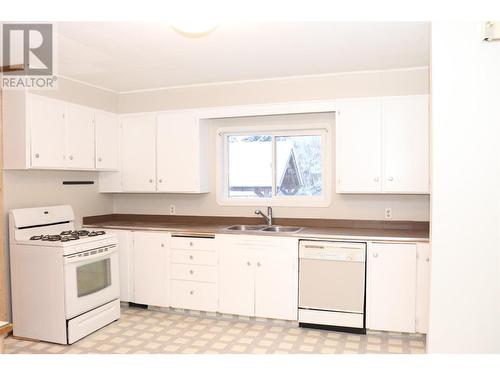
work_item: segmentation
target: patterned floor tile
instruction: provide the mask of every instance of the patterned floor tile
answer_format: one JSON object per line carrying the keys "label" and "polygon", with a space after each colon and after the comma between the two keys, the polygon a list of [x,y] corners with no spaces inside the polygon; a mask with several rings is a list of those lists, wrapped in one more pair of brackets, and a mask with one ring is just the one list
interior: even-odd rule
{"label": "patterned floor tile", "polygon": [[10,337],[5,340],[7,354],[83,354],[87,353],[132,354],[148,353],[179,354],[249,354],[345,354],[364,353],[425,354],[425,336],[390,332],[370,331],[365,335],[359,335],[312,329],[299,328],[296,322],[259,318],[259,319],[214,313],[196,312],[180,309],[170,309],[156,308],[147,310],[123,305],[121,319],[84,338],[73,345],[63,345],[23,340]]}

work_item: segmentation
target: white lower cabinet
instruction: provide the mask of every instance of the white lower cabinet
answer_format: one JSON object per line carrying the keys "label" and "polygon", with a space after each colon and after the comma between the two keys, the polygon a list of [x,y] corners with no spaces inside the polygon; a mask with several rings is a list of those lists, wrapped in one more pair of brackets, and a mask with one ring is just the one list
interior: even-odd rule
{"label": "white lower cabinet", "polygon": [[417,243],[417,275],[416,298],[416,331],[419,333],[427,333],[428,329],[429,302],[430,294],[430,266],[431,256],[429,243]]}
{"label": "white lower cabinet", "polygon": [[166,307],[170,306],[169,295],[169,251],[170,233],[163,232],[141,232],[137,231],[133,232],[134,242],[133,256],[134,262],[134,302],[140,304]]}
{"label": "white lower cabinet", "polygon": [[216,312],[218,303],[217,282],[217,255],[214,238],[186,237],[182,237],[174,236],[171,241],[170,273],[171,285],[171,306],[177,308]]}
{"label": "white lower cabinet", "polygon": [[416,299],[417,245],[405,243],[368,243],[367,270],[367,328],[374,330],[405,332],[416,332]]}
{"label": "white lower cabinet", "polygon": [[131,231],[123,230],[110,230],[106,229],[106,233],[111,233],[116,235],[118,240],[119,262],[120,288],[120,300],[126,302],[134,302],[134,270],[133,235]]}
{"label": "white lower cabinet", "polygon": [[297,320],[298,260],[298,238],[227,235],[217,236],[219,249],[219,312],[233,314],[290,320]]}

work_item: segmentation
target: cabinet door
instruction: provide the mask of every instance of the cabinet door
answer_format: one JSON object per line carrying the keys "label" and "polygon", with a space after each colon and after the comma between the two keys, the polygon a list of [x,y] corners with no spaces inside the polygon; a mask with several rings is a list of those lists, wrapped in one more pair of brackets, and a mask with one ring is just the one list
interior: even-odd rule
{"label": "cabinet door", "polygon": [[271,241],[263,240],[262,248],[256,251],[255,301],[255,316],[262,317],[289,320],[297,320],[298,261],[298,240],[290,238],[281,238]]}
{"label": "cabinet door", "polygon": [[184,193],[195,192],[201,192],[200,179],[201,174],[206,172],[205,168],[201,169],[200,149],[201,145],[200,138],[203,135],[195,112],[178,112],[166,113],[158,115],[157,144],[157,175],[158,191],[163,192],[179,192]]}
{"label": "cabinet door", "polygon": [[165,307],[169,306],[169,298],[168,294],[169,288],[169,278],[168,273],[169,257],[168,259],[169,234],[150,232],[134,232],[134,246],[133,250],[134,256],[134,303]]}
{"label": "cabinet door", "polygon": [[95,164],[97,170],[119,170],[119,143],[120,137],[118,117],[114,114],[105,112],[95,112]]}
{"label": "cabinet door", "polygon": [[230,236],[219,241],[219,278],[218,282],[219,290],[219,312],[224,313],[250,316],[254,316],[254,290],[255,268],[254,251],[238,246],[238,239]]}
{"label": "cabinet door", "polygon": [[31,138],[31,166],[34,168],[64,168],[65,138],[65,103],[60,101],[46,98],[35,95],[28,95],[28,112],[30,124]]}
{"label": "cabinet door", "polygon": [[120,301],[133,302],[134,298],[133,294],[134,288],[134,271],[133,266],[134,262],[133,243],[133,235],[131,231],[121,230],[110,230],[106,229],[106,232],[116,234],[118,242],[119,258],[120,291]]}
{"label": "cabinet door", "polygon": [[368,270],[367,297],[367,328],[375,330],[406,332],[415,332],[416,275],[416,244],[373,243],[368,245],[368,256],[367,260]]}
{"label": "cabinet door", "polygon": [[122,183],[124,192],[149,192],[156,191],[155,177],[156,165],[156,124],[155,115],[139,115],[127,116],[122,118],[122,142],[121,146],[122,156]]}
{"label": "cabinet door", "polygon": [[414,96],[383,99],[383,159],[384,169],[383,188],[385,192],[400,193],[429,193],[429,102],[427,94],[422,96]]}
{"label": "cabinet door", "polygon": [[382,116],[380,99],[361,99],[359,100],[343,100],[338,102],[338,109],[336,119],[336,181],[338,193],[358,193],[381,192],[381,152]]}
{"label": "cabinet door", "polygon": [[431,256],[429,243],[417,243],[417,278],[416,301],[416,330],[420,333],[427,333],[428,329],[429,304],[430,292],[430,262]]}
{"label": "cabinet door", "polygon": [[94,169],[94,126],[93,122],[94,118],[94,111],[88,108],[72,104],[66,104],[66,167],[72,169]]}

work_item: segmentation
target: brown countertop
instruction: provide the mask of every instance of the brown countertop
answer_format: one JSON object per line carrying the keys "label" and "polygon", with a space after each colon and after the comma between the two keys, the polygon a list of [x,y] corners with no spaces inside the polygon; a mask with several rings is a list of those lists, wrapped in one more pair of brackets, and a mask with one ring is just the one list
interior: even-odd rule
{"label": "brown countertop", "polygon": [[278,218],[274,220],[276,225],[288,225],[304,227],[301,231],[294,233],[279,233],[256,231],[233,231],[225,229],[230,225],[245,224],[263,224],[260,218],[243,218],[180,216],[156,215],[134,215],[113,214],[83,218],[84,226],[113,229],[136,230],[166,231],[178,234],[191,235],[210,235],[223,234],[275,236],[282,236],[310,239],[344,239],[351,240],[384,241],[429,242],[428,222],[375,221],[302,219],[290,219]]}

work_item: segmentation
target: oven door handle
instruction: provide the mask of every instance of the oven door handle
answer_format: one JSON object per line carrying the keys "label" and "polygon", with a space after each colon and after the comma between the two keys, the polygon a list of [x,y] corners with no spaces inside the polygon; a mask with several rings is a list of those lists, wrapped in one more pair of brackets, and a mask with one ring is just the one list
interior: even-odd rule
{"label": "oven door handle", "polygon": [[[105,258],[118,251],[117,250],[116,246],[108,246],[108,250],[100,252],[97,250],[91,250],[82,252],[64,257],[64,264],[74,263],[79,262],[86,262],[95,260],[101,258]],[[94,251],[97,252],[94,254],[90,254]],[[85,253],[89,253],[89,255],[84,255]]]}

